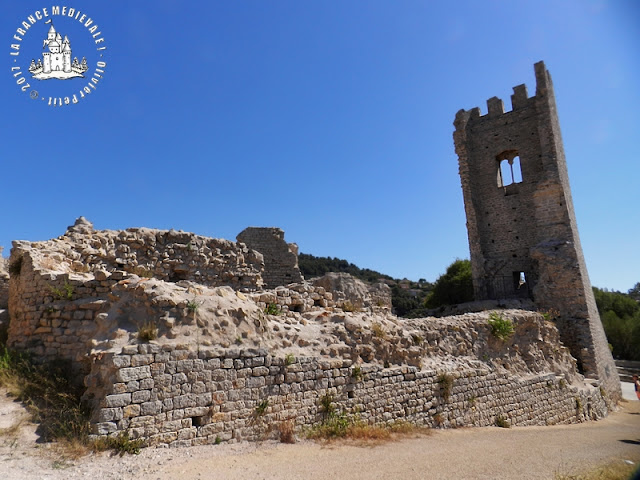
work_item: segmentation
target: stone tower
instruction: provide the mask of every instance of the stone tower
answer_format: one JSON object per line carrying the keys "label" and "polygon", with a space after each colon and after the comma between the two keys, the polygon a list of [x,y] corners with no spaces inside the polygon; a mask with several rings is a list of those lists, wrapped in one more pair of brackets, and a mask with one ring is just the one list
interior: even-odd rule
{"label": "stone tower", "polygon": [[535,63],[536,95],[530,98],[525,85],[516,86],[511,97],[512,111],[504,112],[503,100],[493,97],[487,101],[488,113],[482,116],[479,108],[459,111],[456,116],[454,138],[464,199],[470,248],[475,300],[529,297],[540,310],[554,310],[558,312],[556,322],[563,341],[577,360],[579,369],[588,377],[598,379],[614,400],[620,397],[620,384],[595,303],[578,234],[551,78],[543,62]]}

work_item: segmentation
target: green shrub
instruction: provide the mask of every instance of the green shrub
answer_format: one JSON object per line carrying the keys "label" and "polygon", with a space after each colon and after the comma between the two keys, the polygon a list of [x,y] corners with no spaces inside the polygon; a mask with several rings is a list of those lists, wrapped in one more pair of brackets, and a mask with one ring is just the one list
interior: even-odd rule
{"label": "green shrub", "polygon": [[259,416],[263,416],[266,412],[267,409],[269,405],[269,401],[270,400],[266,399],[261,402],[258,405],[255,410],[256,415]]}
{"label": "green shrub", "polygon": [[320,404],[321,410],[327,418],[333,416],[335,413],[335,407],[333,403],[334,397],[330,394],[326,394],[320,398]]}
{"label": "green shrub", "polygon": [[425,301],[426,308],[435,308],[446,305],[451,305],[473,301],[473,290],[471,264],[470,260],[463,260],[457,259],[447,268],[446,273],[440,276],[436,281],[433,289]]}
{"label": "green shrub", "polygon": [[295,356],[293,353],[289,353],[285,355],[284,360],[285,366],[288,366],[293,364],[296,360]]}
{"label": "green shrub", "polygon": [[192,314],[195,314],[200,306],[195,299],[188,301],[186,307],[188,311]]}
{"label": "green shrub", "polygon": [[513,323],[510,319],[504,317],[500,314],[495,312],[491,312],[488,321],[492,335],[500,340],[504,341],[514,334],[515,330]]}
{"label": "green shrub", "polygon": [[280,307],[275,303],[268,303],[266,307],[265,308],[264,312],[269,315],[279,315],[280,313]]}
{"label": "green shrub", "polygon": [[72,299],[74,291],[74,287],[65,280],[65,282],[61,289],[52,285],[49,285],[49,288],[53,295],[61,299],[73,300]]}

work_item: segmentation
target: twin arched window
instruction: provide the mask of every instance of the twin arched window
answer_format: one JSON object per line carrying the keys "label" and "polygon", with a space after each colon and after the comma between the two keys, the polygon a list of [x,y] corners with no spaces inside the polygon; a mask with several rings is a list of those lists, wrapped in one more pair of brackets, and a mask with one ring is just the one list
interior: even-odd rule
{"label": "twin arched window", "polygon": [[497,183],[498,187],[505,187],[512,184],[522,182],[522,176],[519,156],[517,151],[513,150],[503,152],[495,158],[498,162]]}

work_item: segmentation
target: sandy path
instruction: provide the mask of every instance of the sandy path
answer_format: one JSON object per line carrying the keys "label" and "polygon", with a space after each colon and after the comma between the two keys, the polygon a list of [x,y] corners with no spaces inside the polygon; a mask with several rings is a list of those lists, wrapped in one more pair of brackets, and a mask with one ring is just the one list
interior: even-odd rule
{"label": "sandy path", "polygon": [[64,462],[55,450],[47,446],[35,447],[32,436],[24,435],[16,439],[0,438],[0,478],[13,480],[32,479],[145,479],[160,480],[223,479],[227,480],[270,479],[404,479],[553,479],[554,473],[569,473],[613,459],[629,459],[640,462],[640,401],[630,401],[622,404],[622,409],[601,421],[577,425],[549,427],[464,429],[435,431],[430,435],[371,447],[343,444],[321,445],[307,441],[292,445],[273,443],[210,446],[181,449],[146,449],[139,456],[110,457],[105,454]]}

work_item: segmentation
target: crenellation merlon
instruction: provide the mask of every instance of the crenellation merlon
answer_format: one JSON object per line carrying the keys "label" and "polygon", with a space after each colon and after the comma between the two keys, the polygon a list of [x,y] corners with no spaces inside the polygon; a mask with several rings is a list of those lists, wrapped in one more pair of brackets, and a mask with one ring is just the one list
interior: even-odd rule
{"label": "crenellation merlon", "polygon": [[529,100],[527,88],[525,84],[522,84],[514,87],[513,88],[514,93],[511,96],[512,110],[515,110],[519,108],[522,108],[528,105],[528,100]]}
{"label": "crenellation merlon", "polygon": [[495,96],[487,100],[488,114],[490,116],[498,116],[504,114],[504,105],[503,100]]}
{"label": "crenellation merlon", "polygon": [[550,75],[543,61],[541,61],[534,64],[535,77],[536,81],[536,96],[545,96],[550,88],[552,87],[552,83]]}

